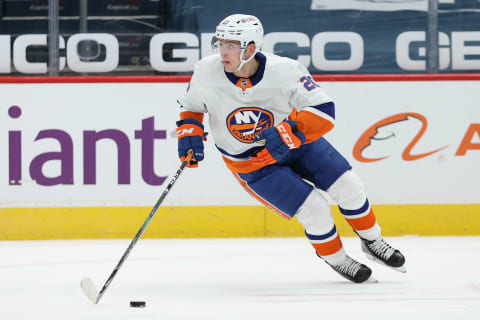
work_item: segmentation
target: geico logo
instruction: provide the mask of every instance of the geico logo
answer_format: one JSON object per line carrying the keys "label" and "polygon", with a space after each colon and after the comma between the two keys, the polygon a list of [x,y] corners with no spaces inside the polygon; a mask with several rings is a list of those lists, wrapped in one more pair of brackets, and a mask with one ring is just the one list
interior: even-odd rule
{"label": "geico logo", "polygon": [[[262,50],[268,52],[274,52],[275,46],[282,43],[292,43],[301,48],[310,48],[310,54],[297,55],[297,60],[307,68],[311,65],[321,71],[352,71],[361,68],[364,62],[364,41],[361,35],[355,32],[321,32],[314,35],[311,39],[307,34],[299,32],[273,32],[265,35]],[[200,38],[194,33],[161,33],[153,36],[150,41],[149,56],[152,68],[162,72],[188,72],[193,71],[195,63],[201,58],[213,53],[210,44],[213,33],[201,33]],[[60,58],[60,70],[64,69],[66,64],[74,72],[109,72],[115,70],[118,65],[119,55],[119,46],[117,38],[110,34],[74,34],[68,40],[66,46],[67,56]],[[451,65],[451,70],[471,70],[480,69],[480,59],[476,59],[480,49],[480,45],[476,45],[480,40],[480,32],[472,31],[465,32],[451,32],[450,37],[445,33],[439,32],[439,66],[442,71]],[[400,68],[407,70],[426,70],[426,31],[407,31],[399,34],[396,40],[396,61]],[[27,58],[27,51],[29,46],[47,46],[47,35],[29,35],[18,36],[13,43],[13,64],[20,73],[47,73],[47,62],[29,62]],[[106,48],[105,61],[89,61],[81,57],[79,53],[79,42],[90,40]],[[11,73],[12,53],[10,47],[11,35],[0,35],[0,73]],[[330,43],[345,43],[348,47],[349,57],[344,59],[329,59],[326,54],[326,46]],[[172,49],[171,60],[164,60],[163,49],[166,44],[179,44],[186,47],[181,49]],[[411,49],[415,44],[419,48],[415,58],[411,56]],[[60,37],[59,44],[60,50],[65,48],[65,38]]]}
{"label": "geico logo", "polygon": [[[364,42],[362,36],[355,32],[321,32],[314,35],[311,40],[308,35],[300,32],[273,32],[265,35],[263,43],[263,50],[269,52],[274,52],[275,46],[281,43],[293,43],[300,47],[311,47],[311,55],[299,55],[296,59],[308,68],[312,64],[317,70],[332,71],[350,71],[359,69],[363,65],[364,59]],[[330,43],[342,43],[347,44],[350,55],[347,59],[328,59],[325,52],[326,46]]]}
{"label": "geico logo", "polygon": [[[295,43],[299,47],[311,47],[311,55],[299,55],[297,60],[307,67],[312,63],[314,67],[320,70],[331,71],[347,71],[359,69],[363,65],[364,57],[364,45],[363,38],[358,33],[352,32],[323,32],[315,34],[310,42],[309,35],[299,32],[273,32],[265,35],[262,50],[268,52],[273,52],[276,45],[282,43]],[[150,59],[152,68],[158,71],[193,71],[195,63],[202,57],[212,54],[211,43],[211,39],[214,33],[202,33],[200,37],[201,46],[199,51],[199,39],[195,34],[189,33],[162,33],[153,36],[150,42]],[[343,43],[348,44],[350,55],[349,59],[328,59],[325,53],[325,49],[328,43]],[[177,61],[166,61],[162,53],[164,45],[168,43],[184,44],[187,49],[173,49],[171,57]]]}
{"label": "geico logo", "polygon": [[[59,66],[62,71],[66,65],[74,72],[109,72],[117,69],[119,58],[119,46],[117,38],[110,34],[99,33],[91,34],[86,33],[72,35],[68,40],[66,44],[66,57],[60,57]],[[42,74],[47,73],[47,62],[30,62],[27,58],[27,54],[29,47],[36,46],[47,46],[47,35],[43,34],[29,34],[18,36],[13,43],[13,65],[18,72],[25,73]],[[12,60],[10,49],[11,35],[0,35],[0,73],[10,73]],[[86,42],[94,43],[96,47],[99,51],[101,46],[105,46],[105,60],[101,61],[89,61],[80,55],[79,45],[87,43]],[[65,49],[65,40],[60,35],[59,40],[59,49]]]}
{"label": "geico logo", "polygon": [[[362,36],[355,32],[321,32],[314,35],[311,39],[307,34],[299,32],[273,32],[265,35],[263,42],[262,50],[268,52],[274,52],[275,46],[281,43],[294,43],[300,48],[310,48],[310,55],[299,55],[296,59],[308,68],[312,64],[317,70],[332,71],[353,71],[362,67],[364,60],[364,41]],[[154,36],[150,43],[150,60],[154,69],[158,71],[193,71],[194,65],[199,59],[212,53],[210,46],[212,33],[202,33],[200,37],[200,52],[199,47],[199,38],[193,33],[162,33]],[[450,38],[443,32],[439,32],[439,66],[442,70],[447,68],[451,64],[452,70],[480,69],[480,59],[476,59],[480,46],[474,43],[480,41],[480,32],[470,31],[451,32]],[[426,31],[409,31],[398,34],[395,50],[397,63],[400,68],[407,70],[426,70]],[[330,43],[342,43],[347,44],[350,55],[345,59],[328,59],[325,52],[326,46]],[[186,49],[173,49],[172,56],[176,61],[166,61],[163,57],[163,46],[168,43],[186,44]],[[424,43],[418,50],[419,59],[410,57],[411,47],[414,43]]]}
{"label": "geico logo", "polygon": [[[450,37],[445,32],[439,32],[438,40],[439,48],[439,70],[447,69],[450,65],[452,70],[465,70],[480,69],[480,59],[477,58],[480,51],[480,45],[477,44],[480,40],[480,32],[475,32],[451,32]],[[426,43],[426,31],[410,31],[399,34],[396,40],[396,60],[399,67],[405,70],[426,70],[427,66],[426,59],[427,54]],[[417,57],[412,57],[411,54],[414,45],[418,47]]]}

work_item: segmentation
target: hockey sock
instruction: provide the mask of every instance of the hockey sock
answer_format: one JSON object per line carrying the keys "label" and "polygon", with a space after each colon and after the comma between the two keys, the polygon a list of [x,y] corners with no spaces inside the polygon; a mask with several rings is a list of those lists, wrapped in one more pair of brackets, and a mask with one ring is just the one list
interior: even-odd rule
{"label": "hockey sock", "polygon": [[340,211],[346,220],[350,225],[357,233],[361,238],[369,240],[373,240],[378,239],[381,235],[381,231],[380,227],[377,223],[375,215],[367,199],[363,205],[363,206],[357,209],[345,209],[339,206]]}
{"label": "hockey sock", "polygon": [[335,265],[342,264],[346,256],[342,243],[338,234],[335,225],[332,230],[326,234],[320,235],[313,235],[305,232],[307,237],[319,256],[320,256],[330,264]]}

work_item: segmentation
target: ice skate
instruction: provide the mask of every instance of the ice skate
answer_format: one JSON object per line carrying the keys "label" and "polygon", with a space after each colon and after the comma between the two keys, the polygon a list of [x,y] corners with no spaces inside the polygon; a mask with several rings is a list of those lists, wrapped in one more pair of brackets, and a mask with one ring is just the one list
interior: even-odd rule
{"label": "ice skate", "polygon": [[380,264],[384,265],[393,269],[400,272],[406,273],[405,262],[405,258],[402,253],[398,250],[393,248],[382,238],[370,241],[365,239],[361,239],[361,245],[362,251],[366,253],[366,257]]}
{"label": "ice skate", "polygon": [[347,255],[344,262],[339,265],[332,265],[325,261],[330,267],[342,276],[347,279],[353,282],[357,283],[361,283],[366,281],[370,279],[374,282],[378,282],[375,279],[371,278],[372,270],[367,266],[360,263],[355,260]]}

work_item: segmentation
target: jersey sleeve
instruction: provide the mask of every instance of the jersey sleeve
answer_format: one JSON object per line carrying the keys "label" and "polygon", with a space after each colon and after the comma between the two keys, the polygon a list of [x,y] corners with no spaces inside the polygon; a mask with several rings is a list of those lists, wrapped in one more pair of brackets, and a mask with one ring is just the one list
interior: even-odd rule
{"label": "jersey sleeve", "polygon": [[291,119],[297,121],[297,128],[306,136],[306,144],[314,141],[324,135],[334,127],[335,121],[335,107],[333,101],[327,94],[324,89],[319,86],[304,66],[298,63],[297,70],[295,76],[297,80],[295,88],[290,100],[290,104],[297,110],[291,114]]}
{"label": "jersey sleeve", "polygon": [[198,66],[196,64],[194,72],[186,90],[179,97],[177,101],[180,107],[180,113],[186,112],[201,113],[206,113],[207,111],[204,98],[202,92],[201,76],[199,75],[200,71]]}

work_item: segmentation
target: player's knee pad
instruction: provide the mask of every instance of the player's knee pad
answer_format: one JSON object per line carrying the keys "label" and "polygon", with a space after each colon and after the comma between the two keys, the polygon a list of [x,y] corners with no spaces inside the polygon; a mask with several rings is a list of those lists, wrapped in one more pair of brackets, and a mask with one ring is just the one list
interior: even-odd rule
{"label": "player's knee pad", "polygon": [[357,209],[364,205],[367,198],[361,181],[357,174],[351,170],[348,170],[335,181],[332,185],[327,191],[327,192],[338,204],[341,208],[349,210]]}
{"label": "player's knee pad", "polygon": [[332,216],[328,202],[319,192],[314,189],[309,195],[304,202],[297,212],[296,216],[298,221],[303,225],[305,229],[308,234],[316,235],[320,235],[325,234],[331,231],[334,225],[334,221]]}

